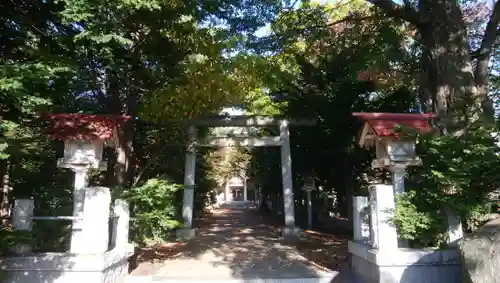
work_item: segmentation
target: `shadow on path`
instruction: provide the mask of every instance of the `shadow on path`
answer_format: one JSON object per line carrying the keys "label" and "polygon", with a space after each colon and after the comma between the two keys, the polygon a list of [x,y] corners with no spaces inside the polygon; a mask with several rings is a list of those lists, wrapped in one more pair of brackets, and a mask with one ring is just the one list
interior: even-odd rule
{"label": "shadow on path", "polygon": [[331,276],[334,270],[338,270],[339,263],[343,262],[347,253],[346,244],[346,239],[324,234],[306,231],[298,242],[293,244],[284,242],[280,236],[280,227],[276,221],[260,213],[252,207],[244,206],[227,206],[214,210],[199,226],[196,237],[186,242],[172,242],[140,250],[137,256],[138,266],[132,271],[131,275],[151,275],[163,278],[199,278],[210,279],[241,278],[245,279],[292,278],[315,278]]}

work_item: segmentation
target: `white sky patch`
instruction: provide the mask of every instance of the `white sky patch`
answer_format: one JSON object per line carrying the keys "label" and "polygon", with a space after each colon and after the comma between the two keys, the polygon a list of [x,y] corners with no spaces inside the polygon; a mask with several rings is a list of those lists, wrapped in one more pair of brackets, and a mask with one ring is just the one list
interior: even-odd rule
{"label": "white sky patch", "polygon": [[245,115],[245,114],[244,110],[240,108],[230,107],[225,107],[227,108],[223,108],[221,112],[221,115],[223,115],[227,114],[231,116],[240,116]]}
{"label": "white sky patch", "polygon": [[271,28],[269,23],[262,27],[256,30],[255,35],[256,36],[260,38],[260,37],[264,37],[269,35],[271,31]]}

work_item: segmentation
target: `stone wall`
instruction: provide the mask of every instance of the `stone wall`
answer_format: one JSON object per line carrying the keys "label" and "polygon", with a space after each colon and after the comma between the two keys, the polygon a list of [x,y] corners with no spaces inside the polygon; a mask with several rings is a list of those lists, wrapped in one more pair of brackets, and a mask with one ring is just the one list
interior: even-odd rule
{"label": "stone wall", "polygon": [[[394,216],[395,204],[392,185],[375,185],[370,187],[370,201],[364,197],[353,197],[354,209],[353,226],[354,241],[350,241],[348,246],[350,257],[350,268],[355,277],[365,283],[460,283],[460,275],[461,267],[459,253],[455,246],[444,250],[433,249],[410,249],[405,241],[398,238],[397,231],[391,220]],[[460,223],[450,210],[448,219],[449,243],[455,242],[456,238],[461,237],[462,232]]]}
{"label": "stone wall", "polygon": [[[72,283],[76,282],[107,283],[119,283],[128,272],[128,259],[134,254],[134,246],[128,242],[129,228],[129,208],[127,202],[120,200],[115,200],[113,215],[110,215],[110,202],[111,198],[109,188],[101,187],[90,187],[85,189],[85,199],[82,217],[59,217],[33,216],[33,210],[34,204],[32,199],[17,199],[14,208],[13,227],[27,231],[31,230],[33,220],[56,221],[63,219],[73,219],[71,246],[70,252],[64,253],[31,253],[29,247],[15,247],[16,256],[0,257],[0,267],[2,283]],[[111,233],[109,229],[109,222],[113,223]]]}
{"label": "stone wall", "polygon": [[102,254],[87,254],[89,255],[62,253],[47,253],[30,256],[5,257],[0,259],[0,270],[7,272],[7,278],[1,283],[72,283],[76,282],[109,283],[119,283],[122,278],[128,274],[128,258],[134,253],[134,246],[128,245],[124,248],[120,249],[116,248]]}
{"label": "stone wall", "polygon": [[365,283],[460,283],[460,268],[459,255],[457,250],[422,250],[402,249],[394,250],[390,252],[381,253],[379,250],[373,249],[368,245],[363,243],[349,242],[349,251],[351,255],[351,269],[356,277],[360,279]]}

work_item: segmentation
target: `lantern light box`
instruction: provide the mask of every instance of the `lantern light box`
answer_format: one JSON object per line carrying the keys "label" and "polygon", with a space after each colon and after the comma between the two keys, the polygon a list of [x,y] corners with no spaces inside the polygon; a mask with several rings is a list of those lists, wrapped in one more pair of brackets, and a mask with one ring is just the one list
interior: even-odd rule
{"label": "lantern light box", "polygon": [[102,140],[95,140],[91,141],[85,140],[66,140],[64,146],[64,158],[59,159],[58,163],[61,167],[65,167],[67,165],[86,165],[90,167],[95,169],[100,168],[104,170],[105,166],[102,162],[103,142]]}
{"label": "lantern light box", "polygon": [[394,130],[399,126],[403,126],[414,131],[419,134],[428,133],[432,131],[432,127],[429,123],[430,119],[436,116],[431,113],[420,114],[374,113],[353,113],[353,116],[359,117],[365,121],[358,142],[361,147],[375,147],[376,154],[376,158],[372,163],[372,168],[384,168],[398,164],[409,166],[416,166],[421,165],[421,160],[416,154],[416,139],[407,137],[402,137]]}
{"label": "lantern light box", "polygon": [[104,142],[116,138],[119,127],[131,118],[127,116],[123,116],[78,114],[51,114],[46,117],[53,123],[47,130],[49,138],[64,141],[64,157],[58,160],[58,166],[67,168],[71,168],[78,166],[89,168],[102,169],[106,168],[106,163],[102,161]]}

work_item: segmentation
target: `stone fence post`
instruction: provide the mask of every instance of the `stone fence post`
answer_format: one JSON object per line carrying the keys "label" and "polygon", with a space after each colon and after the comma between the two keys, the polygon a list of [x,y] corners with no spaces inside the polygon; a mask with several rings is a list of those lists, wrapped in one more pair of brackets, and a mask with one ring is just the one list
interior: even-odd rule
{"label": "stone fence post", "polygon": [[392,222],[392,219],[394,215],[395,207],[395,200],[393,186],[387,185],[377,184],[369,187],[370,195],[371,219],[371,239],[372,247],[378,249],[382,252],[398,249],[398,239],[396,227]]}
{"label": "stone fence post", "polygon": [[72,238],[70,253],[81,253],[94,254],[103,253],[108,250],[109,236],[109,221],[111,197],[110,189],[105,187],[89,187],[85,189],[85,198],[82,225],[82,237]]}
{"label": "stone fence post", "polygon": [[368,215],[368,198],[361,196],[354,196],[353,199],[354,213],[353,217],[354,239],[356,241],[364,242],[368,242],[370,238],[370,231]]}
{"label": "stone fence post", "polygon": [[[32,227],[33,221],[32,219],[34,211],[34,199],[14,199],[14,205],[12,222],[13,230],[18,231],[24,231],[28,232],[32,231]],[[26,253],[31,251],[31,246],[27,244],[22,244],[12,248],[12,251],[16,253]]]}
{"label": "stone fence post", "polygon": [[129,204],[125,200],[117,199],[114,204],[114,213],[116,218],[114,218],[114,223],[113,227],[111,240],[112,242],[112,246],[115,248],[121,249],[125,248],[129,241],[129,222],[130,218],[129,209]]}
{"label": "stone fence post", "polygon": [[451,208],[447,207],[443,210],[445,210],[445,214],[447,219],[447,231],[448,237],[447,241],[450,246],[457,246],[457,241],[464,237],[463,232],[463,230],[461,220]]}

